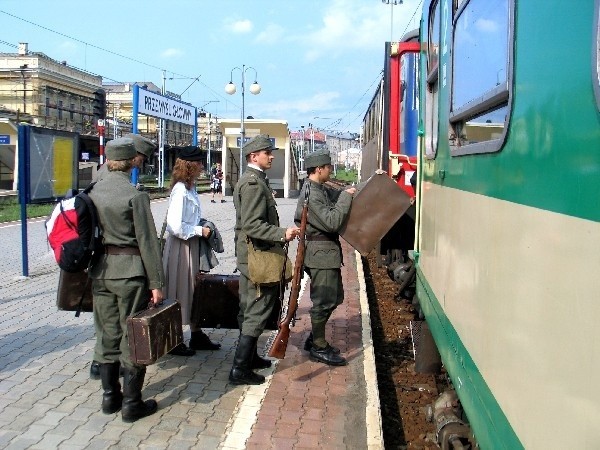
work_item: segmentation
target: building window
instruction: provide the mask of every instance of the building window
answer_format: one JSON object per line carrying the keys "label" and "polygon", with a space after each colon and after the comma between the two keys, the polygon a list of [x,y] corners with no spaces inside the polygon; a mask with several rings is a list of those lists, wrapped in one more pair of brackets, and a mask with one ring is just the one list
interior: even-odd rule
{"label": "building window", "polygon": [[60,100],[58,102],[58,119],[62,119],[63,117],[63,102],[64,101]]}
{"label": "building window", "polygon": [[426,157],[430,158],[434,158],[437,152],[439,124],[439,64],[440,36],[440,2],[436,1],[432,6],[429,17],[428,32],[428,38],[426,94],[425,117],[425,137],[426,135],[425,147]]}
{"label": "building window", "polygon": [[70,120],[74,120],[75,106],[74,102],[73,104],[72,102],[70,105]]}
{"label": "building window", "polygon": [[47,97],[45,99],[45,115],[48,116],[50,115],[50,99],[51,98]]}
{"label": "building window", "polygon": [[463,2],[457,13],[453,29],[452,76],[449,144],[453,155],[494,152],[501,148],[508,124],[509,112],[511,57],[509,46],[511,39],[511,25],[509,0],[469,0]]}

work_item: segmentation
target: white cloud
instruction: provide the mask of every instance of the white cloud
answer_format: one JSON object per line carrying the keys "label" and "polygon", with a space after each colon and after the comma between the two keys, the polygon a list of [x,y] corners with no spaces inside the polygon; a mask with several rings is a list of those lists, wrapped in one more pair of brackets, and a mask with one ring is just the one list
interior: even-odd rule
{"label": "white cloud", "polygon": [[266,29],[260,32],[256,37],[255,42],[259,43],[268,44],[274,44],[280,42],[285,32],[284,28],[278,25],[274,24],[269,24]]}
{"label": "white cloud", "polygon": [[327,55],[337,55],[355,50],[369,50],[380,51],[383,47],[383,43],[391,38],[392,30],[394,40],[399,40],[403,32],[417,27],[420,16],[420,11],[416,13],[410,25],[407,26],[418,4],[417,0],[405,0],[404,4],[393,6],[393,30],[391,22],[391,7],[385,4],[366,2],[359,0],[333,0],[323,12],[321,16],[321,21],[312,32],[295,38],[306,45],[305,57],[306,61],[314,61]]}
{"label": "white cloud", "polygon": [[163,58],[176,58],[181,56],[185,53],[180,49],[173,48],[169,48],[164,50],[159,55]]}
{"label": "white cloud", "polygon": [[246,19],[240,20],[226,19],[224,25],[227,30],[234,33],[239,34],[243,34],[251,32],[253,28],[253,24],[250,20]]}
{"label": "white cloud", "polygon": [[340,97],[340,93],[331,91],[333,92],[321,92],[316,94],[309,98],[291,101],[282,100],[278,102],[264,105],[264,110],[276,117],[287,117],[295,113],[304,113],[328,110],[332,109],[332,103]]}

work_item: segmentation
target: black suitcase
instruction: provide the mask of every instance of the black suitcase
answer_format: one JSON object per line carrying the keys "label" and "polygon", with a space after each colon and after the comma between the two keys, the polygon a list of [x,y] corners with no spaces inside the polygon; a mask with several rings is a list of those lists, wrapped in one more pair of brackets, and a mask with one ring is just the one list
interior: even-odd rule
{"label": "black suitcase", "polygon": [[142,365],[149,365],[155,363],[158,359],[183,342],[181,307],[176,300],[165,299],[156,307],[150,307],[127,318],[128,345],[130,349],[132,362]]}
{"label": "black suitcase", "polygon": [[[240,329],[237,318],[239,311],[239,275],[230,275],[198,273],[195,286],[191,317],[191,322],[202,328],[215,328]],[[281,302],[277,300],[266,325],[266,330],[276,330],[280,319],[281,309]]]}
{"label": "black suitcase", "polygon": [[57,293],[57,308],[60,310],[82,312],[93,312],[92,280],[88,278],[88,273],[85,271],[74,273],[70,273],[60,269]]}

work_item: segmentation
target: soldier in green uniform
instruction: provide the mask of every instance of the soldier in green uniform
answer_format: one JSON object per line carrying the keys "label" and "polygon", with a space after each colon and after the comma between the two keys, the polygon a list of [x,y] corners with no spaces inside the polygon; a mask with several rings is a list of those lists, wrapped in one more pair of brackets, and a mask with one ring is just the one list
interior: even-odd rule
{"label": "soldier in green uniform", "polygon": [[282,245],[298,236],[299,228],[295,226],[284,228],[280,227],[276,202],[266,181],[265,171],[271,167],[274,156],[272,152],[276,149],[267,135],[258,135],[247,143],[243,150],[248,166],[246,172],[242,175],[235,188],[233,198],[236,211],[235,240],[237,267],[240,272],[239,292],[240,300],[240,312],[238,317],[241,332],[229,378],[231,384],[259,384],[264,383],[265,377],[252,371],[253,368],[266,367],[271,363],[258,357],[256,349],[258,337],[262,334],[279,293],[279,285],[254,285],[250,279],[248,268],[248,247],[247,238],[252,239],[254,246],[264,250],[276,245]]}
{"label": "soldier in green uniform", "polygon": [[306,234],[306,248],[304,262],[305,270],[311,279],[310,290],[312,305],[310,312],[312,331],[305,343],[304,349],[310,352],[310,359],[330,365],[346,365],[346,359],[341,356],[339,349],[330,345],[325,338],[326,324],[336,307],[343,302],[344,294],[340,267],[343,263],[338,233],[347,218],[356,189],[349,188],[339,194],[336,201],[334,195],[323,184],[329,180],[332,171],[331,158],[328,152],[320,150],[309,154],[304,158],[308,177],[301,191],[295,216],[295,223],[300,224],[306,189],[310,188]]}
{"label": "soldier in green uniform", "polygon": [[[157,147],[155,143],[151,141],[151,140],[137,134],[130,133],[122,137],[124,137],[132,139],[137,153],[133,161],[133,165],[142,168],[144,161],[153,156]],[[100,364],[96,361],[92,361],[90,368],[90,379],[100,379]],[[96,173],[92,181],[96,182],[101,180],[108,172],[107,164],[103,164],[101,168]]]}
{"label": "soldier in green uniform", "polygon": [[[153,156],[156,149],[157,145],[149,139],[137,134],[130,133],[123,136],[123,137],[132,139],[137,153],[133,165],[141,170],[144,162]],[[92,181],[100,181],[108,172],[106,164],[103,164],[97,171]]]}
{"label": "soldier in green uniform", "polygon": [[[163,297],[164,276],[157,234],[150,207],[150,201],[147,193],[138,191],[130,184],[129,175],[136,156],[134,141],[128,138],[120,138],[109,142],[106,149],[108,174],[91,189],[90,196],[97,209],[99,223],[103,232],[104,253],[90,271],[94,300],[94,320],[96,335],[96,342],[94,359],[100,363],[100,373],[103,390],[102,412],[109,414],[122,410],[122,419],[126,422],[132,422],[155,412],[158,406],[154,400],[143,401],[141,392],[146,370],[145,366],[136,365],[131,361],[127,333],[126,321],[127,317],[146,308],[148,302],[159,303]],[[119,365],[123,366],[123,391],[119,382]]]}

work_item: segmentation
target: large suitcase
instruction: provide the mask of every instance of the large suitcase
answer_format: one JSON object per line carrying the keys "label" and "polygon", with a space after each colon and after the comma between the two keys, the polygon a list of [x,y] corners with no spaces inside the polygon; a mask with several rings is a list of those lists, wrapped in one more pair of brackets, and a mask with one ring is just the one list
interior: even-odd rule
{"label": "large suitcase", "polygon": [[130,349],[132,362],[142,365],[149,365],[155,363],[158,359],[183,342],[181,307],[176,300],[165,299],[156,307],[151,307],[127,318],[128,345]]}
{"label": "large suitcase", "polygon": [[[191,317],[191,322],[202,328],[216,328],[239,329],[237,317],[239,312],[239,275],[230,275],[197,273]],[[281,302],[277,300],[272,311],[265,328],[269,330],[277,330],[281,312]]]}
{"label": "large suitcase", "polygon": [[67,311],[76,311],[76,317],[81,312],[93,312],[92,280],[88,276],[88,272],[84,271],[74,273],[70,273],[60,269],[57,293],[57,309]]}
{"label": "large suitcase", "polygon": [[363,256],[367,256],[370,252],[399,219],[411,206],[409,195],[402,189],[384,172],[378,171],[365,182],[357,186],[357,192],[353,200],[349,215],[339,235],[356,249]]}

